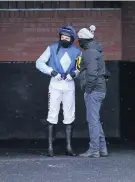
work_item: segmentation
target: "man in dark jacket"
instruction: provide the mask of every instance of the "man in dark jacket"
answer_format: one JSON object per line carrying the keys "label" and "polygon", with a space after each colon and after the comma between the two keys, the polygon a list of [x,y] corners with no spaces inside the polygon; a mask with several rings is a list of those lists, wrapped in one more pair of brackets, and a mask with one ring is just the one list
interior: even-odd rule
{"label": "man in dark jacket", "polygon": [[80,66],[80,79],[81,89],[83,90],[84,94],[84,98],[86,106],[86,112],[88,124],[89,132],[90,139],[89,148],[85,153],[81,154],[80,155],[80,156],[85,157],[94,157],[107,156],[108,154],[106,144],[105,137],[100,120],[100,110],[101,106],[106,94],[106,85],[105,74],[106,76],[105,64],[102,53],[102,47],[100,43],[96,40],[92,38],[94,38],[94,32],[96,28],[93,24],[89,30],[85,28],[81,29],[78,33],[78,39],[80,47],[84,50],[82,56],[82,60]]}

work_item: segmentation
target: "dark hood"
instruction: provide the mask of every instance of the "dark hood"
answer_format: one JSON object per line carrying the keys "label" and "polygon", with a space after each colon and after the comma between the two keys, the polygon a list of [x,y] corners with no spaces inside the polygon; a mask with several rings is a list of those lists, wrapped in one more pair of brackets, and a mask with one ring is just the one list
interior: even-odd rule
{"label": "dark hood", "polygon": [[102,46],[100,42],[94,39],[89,41],[88,41],[84,44],[84,48],[85,50],[88,49],[95,49],[99,51],[100,52],[104,51],[103,50]]}

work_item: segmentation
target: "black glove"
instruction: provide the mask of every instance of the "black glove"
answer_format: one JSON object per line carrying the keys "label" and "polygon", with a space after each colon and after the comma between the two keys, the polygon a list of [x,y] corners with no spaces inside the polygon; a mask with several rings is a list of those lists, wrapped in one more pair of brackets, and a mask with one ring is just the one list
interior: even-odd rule
{"label": "black glove", "polygon": [[105,76],[105,80],[108,81],[108,79],[109,79],[111,75],[110,71],[106,68],[104,78]]}
{"label": "black glove", "polygon": [[73,73],[70,73],[70,76],[74,79],[76,77],[76,73],[75,72],[71,72]]}
{"label": "black glove", "polygon": [[51,73],[51,76],[55,77],[58,73],[57,72],[53,70]]}

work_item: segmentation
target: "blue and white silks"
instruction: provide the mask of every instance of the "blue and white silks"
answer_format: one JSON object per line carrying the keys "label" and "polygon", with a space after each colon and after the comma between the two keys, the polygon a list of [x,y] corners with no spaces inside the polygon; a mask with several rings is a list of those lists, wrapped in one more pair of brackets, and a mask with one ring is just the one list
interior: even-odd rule
{"label": "blue and white silks", "polygon": [[39,58],[37,59],[36,64],[37,69],[38,69],[42,72],[46,74],[50,75],[52,71],[53,70],[61,74],[61,75],[65,75],[69,74],[74,71],[76,71],[76,61],[77,57],[81,56],[81,51],[73,45],[67,48],[60,47],[58,54],[57,53],[58,43],[56,43],[47,47],[47,48]]}

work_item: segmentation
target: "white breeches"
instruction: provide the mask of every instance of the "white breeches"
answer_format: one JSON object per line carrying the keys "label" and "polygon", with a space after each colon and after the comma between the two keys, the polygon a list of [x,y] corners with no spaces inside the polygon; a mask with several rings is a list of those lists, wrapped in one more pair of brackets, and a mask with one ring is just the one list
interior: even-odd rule
{"label": "white breeches", "polygon": [[73,80],[71,81],[67,81],[63,80],[59,81],[55,80],[55,78],[51,78],[50,84],[49,87],[49,109],[48,114],[47,121],[52,124],[57,124],[58,122],[58,117],[60,109],[60,105],[62,101],[63,107],[63,112],[64,118],[63,123],[66,124],[71,124],[75,119],[75,85]]}

